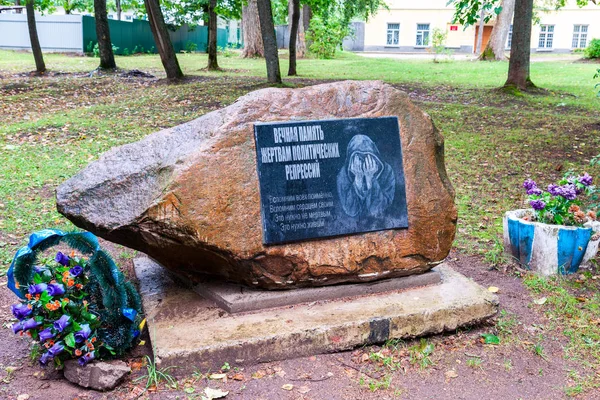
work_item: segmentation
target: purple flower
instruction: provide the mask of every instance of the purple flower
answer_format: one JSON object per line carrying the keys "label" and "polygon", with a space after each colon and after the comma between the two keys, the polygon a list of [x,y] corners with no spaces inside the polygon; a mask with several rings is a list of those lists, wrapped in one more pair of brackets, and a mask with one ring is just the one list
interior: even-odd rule
{"label": "purple flower", "polygon": [[543,191],[536,187],[535,187],[528,190],[527,189],[527,194],[530,195],[541,195]]}
{"label": "purple flower", "polygon": [[68,266],[70,262],[70,258],[66,255],[61,252],[58,252],[55,258],[55,261],[60,264],[64,266]]}
{"label": "purple flower", "polygon": [[80,366],[84,366],[95,358],[95,351],[93,351],[87,353],[78,359],[78,362]]}
{"label": "purple flower", "polygon": [[56,283],[52,283],[47,285],[47,290],[49,295],[54,296],[59,296],[65,293],[64,285]]}
{"label": "purple flower", "polygon": [[22,323],[23,329],[24,330],[34,329],[42,325],[42,323],[37,321],[33,318],[31,318],[26,321]]}
{"label": "purple flower", "polygon": [[47,284],[43,283],[38,283],[40,284],[31,284],[29,285],[28,290],[29,294],[33,295],[40,294],[44,291],[47,290]]}
{"label": "purple flower", "polygon": [[584,175],[577,178],[578,181],[585,186],[588,186],[592,184],[593,179],[588,173],[584,173]]}
{"label": "purple flower", "polygon": [[532,200],[531,199],[530,204],[534,210],[541,210],[545,208],[546,205],[544,201],[540,200]]}
{"label": "purple flower", "polygon": [[577,197],[575,185],[571,184],[567,184],[567,185],[562,186],[559,188],[561,193],[559,194],[563,197],[568,200],[573,200]]}
{"label": "purple flower", "polygon": [[14,304],[12,305],[11,306],[11,311],[16,318],[21,321],[31,314],[32,310],[32,309],[28,308],[28,306],[24,304]]}
{"label": "purple flower", "polygon": [[558,186],[554,184],[550,184],[548,187],[548,191],[551,195],[555,196],[559,196],[561,193],[561,188]]}
{"label": "purple flower", "polygon": [[81,266],[77,265],[75,266],[69,270],[70,274],[75,277],[80,275],[83,271],[83,269]]}
{"label": "purple flower", "polygon": [[53,357],[57,356],[59,354],[64,350],[64,346],[62,341],[58,341],[60,342],[56,342],[48,351],[49,354]]}
{"label": "purple flower", "polygon": [[91,328],[90,330],[89,324],[82,324],[81,326],[81,330],[75,333],[74,336],[76,343],[80,343],[86,340],[87,340],[91,333]]}
{"label": "purple flower", "polygon": [[40,341],[45,341],[54,337],[55,336],[52,332],[51,328],[47,328],[39,332],[39,335]]}
{"label": "purple flower", "polygon": [[41,266],[38,265],[34,266],[34,269],[35,273],[40,274],[40,273],[45,271],[48,269],[44,266]]}
{"label": "purple flower", "polygon": [[53,323],[53,327],[59,332],[63,332],[63,331],[66,327],[70,325],[70,316],[66,315],[63,314],[60,318]]}
{"label": "purple flower", "polygon": [[20,321],[12,325],[12,327],[13,333],[17,334],[18,332],[23,330],[23,323]]}
{"label": "purple flower", "polygon": [[46,365],[51,358],[52,360],[52,355],[48,352],[44,353],[43,353],[39,361],[41,365]]}
{"label": "purple flower", "polygon": [[537,186],[536,182],[531,179],[524,180],[523,187],[528,191],[532,189],[537,187]]}

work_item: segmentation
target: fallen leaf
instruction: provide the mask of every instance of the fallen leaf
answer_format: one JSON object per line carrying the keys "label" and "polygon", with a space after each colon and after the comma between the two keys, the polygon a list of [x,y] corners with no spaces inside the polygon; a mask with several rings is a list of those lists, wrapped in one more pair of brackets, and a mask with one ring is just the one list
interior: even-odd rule
{"label": "fallen leaf", "polygon": [[263,370],[258,370],[258,371],[253,374],[252,373],[252,378],[256,379],[260,379],[266,376],[266,372]]}
{"label": "fallen leaf", "polygon": [[205,399],[207,400],[218,399],[223,398],[228,395],[229,392],[218,389],[213,389],[209,387],[206,387],[204,391],[204,395],[202,397],[203,400]]}
{"label": "fallen leaf", "polygon": [[492,293],[497,293],[499,292],[499,288],[494,286],[490,286],[489,288],[488,286],[488,291]]}
{"label": "fallen leaf", "polygon": [[244,379],[244,375],[240,373],[237,373],[232,376],[231,377],[232,380],[241,381],[245,380]]}
{"label": "fallen leaf", "polygon": [[209,375],[209,379],[216,380],[220,380],[226,378],[226,374],[220,373],[217,373]]}
{"label": "fallen leaf", "polygon": [[445,376],[447,379],[456,378],[458,377],[458,375],[455,370],[454,371],[453,369],[446,372],[445,371]]}
{"label": "fallen leaf", "polygon": [[542,305],[546,303],[547,299],[546,297],[541,297],[543,298],[537,299],[533,301],[535,304]]}
{"label": "fallen leaf", "polygon": [[587,300],[587,298],[583,297],[576,297],[576,300],[580,302],[586,302]]}
{"label": "fallen leaf", "polygon": [[484,339],[484,343],[487,344],[492,344],[496,345],[500,344],[500,340],[498,336],[491,334],[490,334],[485,333],[480,336]]}
{"label": "fallen leaf", "polygon": [[281,387],[283,390],[290,391],[294,388],[293,384],[285,384]]}
{"label": "fallen leaf", "polygon": [[299,393],[304,394],[308,393],[311,389],[306,386],[300,386],[297,390]]}

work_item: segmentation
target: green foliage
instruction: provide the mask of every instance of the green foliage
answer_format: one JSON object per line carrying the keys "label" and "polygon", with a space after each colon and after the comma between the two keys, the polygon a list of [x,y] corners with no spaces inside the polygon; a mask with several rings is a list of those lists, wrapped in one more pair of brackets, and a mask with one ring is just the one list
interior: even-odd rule
{"label": "green foliage", "polygon": [[[585,57],[589,59],[599,59],[600,57],[600,39],[596,38],[590,41],[588,46],[587,47],[584,52]],[[597,77],[598,75],[594,76]]]}
{"label": "green foliage", "polygon": [[454,5],[455,9],[455,13],[453,17],[453,23],[459,23],[467,27],[478,23],[483,8],[484,11],[484,22],[489,22],[494,17],[500,13],[503,8],[499,6],[500,0],[493,0],[489,1],[481,0],[449,0],[447,5]]}
{"label": "green foliage", "polygon": [[192,41],[187,41],[185,45],[185,50],[187,53],[191,53],[196,52],[198,47],[196,43]]}
{"label": "green foliage", "polygon": [[232,49],[230,46],[218,46],[218,53],[222,55],[224,57],[230,58],[236,56],[236,54]]}
{"label": "green foliage", "polygon": [[174,367],[171,366],[160,369],[156,366],[156,362],[148,356],[146,356],[146,365],[147,373],[144,375],[134,380],[136,383],[140,381],[146,381],[145,389],[152,387],[158,388],[161,382],[163,382],[168,386],[173,388],[177,388],[177,381],[168,371]]}
{"label": "green foliage", "polygon": [[419,343],[409,348],[409,359],[412,365],[418,365],[422,369],[426,368],[434,364],[430,357],[433,352],[435,347],[433,343],[428,342],[424,337]]}
{"label": "green foliage", "polygon": [[[98,58],[99,56],[99,47],[98,43],[96,43],[93,48],[92,51],[94,57]],[[111,42],[113,54],[114,53],[116,53],[118,51],[119,47],[117,47],[113,44]]]}
{"label": "green foliage", "polygon": [[307,40],[312,42],[309,49],[317,58],[324,59],[330,59],[334,57],[337,49],[340,49],[344,38],[349,35],[350,31],[348,25],[344,25],[340,19],[336,18],[330,18],[326,20],[315,15],[311,20],[309,30],[306,35]]}
{"label": "green foliage", "polygon": [[434,53],[434,57],[433,62],[436,63],[440,62],[438,56],[444,54],[450,57],[453,53],[451,49],[446,49],[447,32],[446,32],[439,28],[434,28],[432,34],[431,43],[432,45],[429,51],[432,51]]}

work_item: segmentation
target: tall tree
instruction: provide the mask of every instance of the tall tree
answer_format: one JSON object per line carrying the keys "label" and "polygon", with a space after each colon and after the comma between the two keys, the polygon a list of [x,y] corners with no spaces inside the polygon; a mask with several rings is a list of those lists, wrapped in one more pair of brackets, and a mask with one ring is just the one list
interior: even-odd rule
{"label": "tall tree", "polygon": [[106,0],[94,0],[94,7],[96,30],[100,60],[99,68],[104,69],[115,69],[116,65],[110,35],[106,4]]}
{"label": "tall tree", "polygon": [[297,41],[298,31],[300,20],[300,0],[289,0],[292,10],[291,17],[289,25],[290,25],[289,53],[289,63],[288,76],[293,76],[297,75],[296,68],[296,45]]}
{"label": "tall tree", "polygon": [[244,58],[263,57],[264,55],[263,42],[261,32],[260,21],[258,11],[257,0],[248,0],[247,4],[242,7],[242,30],[244,47],[241,56]]}
{"label": "tall tree", "polygon": [[209,0],[208,9],[208,16],[209,14],[208,23],[208,63],[207,70],[220,70],[218,63],[217,58],[217,15],[215,11],[217,4],[217,0]]}
{"label": "tall tree", "polygon": [[515,4],[515,0],[502,0],[501,6],[502,8],[496,19],[490,38],[485,49],[480,56],[480,60],[495,60],[500,61],[505,59],[505,49],[508,36],[513,19]]}
{"label": "tall tree", "polygon": [[270,0],[257,0],[257,4],[262,38],[264,49],[264,53],[267,69],[267,75],[269,83],[282,83],[279,62],[278,52],[271,4]]}
{"label": "tall tree", "polygon": [[46,69],[40,44],[38,36],[36,22],[35,17],[34,0],[26,0],[26,8],[28,28],[32,51],[34,58],[36,66],[36,70],[37,74],[44,74],[46,71]]}
{"label": "tall tree", "polygon": [[155,42],[164,68],[168,79],[174,80],[183,78],[183,74],[179,65],[167,28],[165,23],[163,14],[160,7],[159,0],[144,0],[146,11]]}
{"label": "tall tree", "polygon": [[481,52],[482,51],[483,37],[483,33],[485,26],[485,11],[483,7],[482,6],[481,13],[478,27],[477,38],[476,47],[474,52],[477,54]]}
{"label": "tall tree", "polygon": [[531,38],[533,11],[533,0],[515,0],[515,13],[514,17],[512,41],[509,64],[508,79],[503,87],[516,88],[520,90],[525,90],[535,87],[530,78],[530,62]]}

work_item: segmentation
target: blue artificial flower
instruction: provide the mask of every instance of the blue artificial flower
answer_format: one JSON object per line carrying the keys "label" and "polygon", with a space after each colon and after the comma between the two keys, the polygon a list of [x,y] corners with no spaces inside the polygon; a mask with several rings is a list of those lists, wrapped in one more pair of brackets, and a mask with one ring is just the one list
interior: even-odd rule
{"label": "blue artificial flower", "polygon": [[66,315],[62,315],[60,318],[53,323],[53,327],[59,332],[63,332],[63,331],[66,327],[70,325],[70,316]]}
{"label": "blue artificial flower", "polygon": [[80,366],[84,366],[95,358],[95,351],[93,351],[87,353],[78,359],[78,362]]}
{"label": "blue artificial flower", "polygon": [[34,269],[35,273],[39,274],[47,270],[48,269],[44,266],[37,265],[33,267],[35,268]]}
{"label": "blue artificial flower", "polygon": [[52,332],[51,328],[47,328],[39,332],[39,337],[42,342],[52,338],[55,336]]}
{"label": "blue artificial flower", "polygon": [[80,275],[83,271],[83,269],[81,266],[77,265],[75,266],[69,270],[70,274],[75,277]]}
{"label": "blue artificial flower", "polygon": [[42,323],[37,321],[33,318],[31,318],[26,321],[22,323],[23,330],[35,329],[36,328],[42,325]]}
{"label": "blue artificial flower", "polygon": [[562,192],[560,187],[554,184],[550,184],[548,187],[548,192],[553,196],[559,196],[561,193]]}
{"label": "blue artificial flower", "polygon": [[48,352],[46,352],[42,354],[39,361],[41,365],[45,366],[52,357],[52,355]]}
{"label": "blue artificial flower", "polygon": [[12,327],[13,333],[17,334],[18,332],[23,330],[23,325],[22,321],[20,321],[12,325]]}
{"label": "blue artificial flower", "polygon": [[11,311],[16,318],[20,321],[24,319],[32,313],[32,309],[31,309],[25,304],[15,304],[11,305]]}
{"label": "blue artificial flower", "polygon": [[542,190],[536,187],[527,190],[527,194],[530,195],[540,195],[542,194]]}
{"label": "blue artificial flower", "polygon": [[44,283],[41,283],[37,284],[30,284],[28,288],[28,290],[29,294],[33,295],[40,294],[44,291],[48,289],[47,288],[48,285]]}
{"label": "blue artificial flower", "polygon": [[64,294],[65,290],[63,285],[58,283],[52,283],[47,285],[47,290],[49,295],[54,296],[59,296]]}
{"label": "blue artificial flower", "polygon": [[70,260],[70,258],[66,255],[61,252],[58,252],[55,258],[55,261],[60,264],[64,266],[69,266]]}
{"label": "blue artificial flower", "polygon": [[524,180],[523,187],[528,191],[532,189],[537,187],[537,186],[536,182],[531,179]]}
{"label": "blue artificial flower", "polygon": [[64,346],[62,341],[58,341],[60,342],[56,342],[48,351],[49,354],[53,357],[54,357],[59,354],[64,350]]}
{"label": "blue artificial flower", "polygon": [[87,340],[91,333],[91,328],[90,330],[89,324],[82,324],[81,326],[81,330],[77,332],[75,332],[74,336],[76,343],[80,343],[86,340]]}

